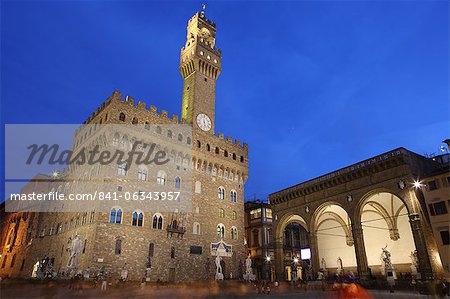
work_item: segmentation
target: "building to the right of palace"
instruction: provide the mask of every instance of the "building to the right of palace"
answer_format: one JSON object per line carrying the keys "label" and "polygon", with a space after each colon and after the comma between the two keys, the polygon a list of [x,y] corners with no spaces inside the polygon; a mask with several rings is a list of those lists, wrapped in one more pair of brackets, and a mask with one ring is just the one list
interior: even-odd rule
{"label": "building to the right of palace", "polygon": [[320,271],[327,277],[332,277],[337,274],[354,274],[360,276],[361,280],[385,283],[387,273],[386,264],[383,260],[383,249],[390,253],[390,261],[394,267],[393,275],[399,283],[409,284],[413,278],[424,280],[440,279],[446,275],[448,280],[449,256],[449,226],[450,182],[448,154],[432,158],[422,156],[402,148],[398,148],[393,150],[310,180],[268,195],[273,215],[272,240],[267,251],[274,251],[272,262],[275,266],[277,280],[292,280],[297,269],[293,260],[298,261],[298,269],[312,267],[313,277]]}

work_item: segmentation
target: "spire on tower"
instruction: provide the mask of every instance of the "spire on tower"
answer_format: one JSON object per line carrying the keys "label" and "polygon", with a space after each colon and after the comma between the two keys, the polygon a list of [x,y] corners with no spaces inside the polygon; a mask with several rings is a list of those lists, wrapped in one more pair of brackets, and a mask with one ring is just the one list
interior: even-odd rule
{"label": "spire on tower", "polygon": [[205,16],[206,4],[203,3],[202,6],[201,16],[204,17]]}

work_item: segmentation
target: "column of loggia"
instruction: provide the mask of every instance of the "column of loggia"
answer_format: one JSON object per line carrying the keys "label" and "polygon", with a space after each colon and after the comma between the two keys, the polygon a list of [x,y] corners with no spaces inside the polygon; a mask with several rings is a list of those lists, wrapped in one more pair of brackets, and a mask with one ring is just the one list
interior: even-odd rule
{"label": "column of loggia", "polygon": [[316,273],[320,270],[319,252],[318,249],[318,245],[317,236],[315,232],[310,232],[308,235],[309,240],[309,244],[311,253],[311,258],[312,268],[315,274]]}
{"label": "column of loggia", "polygon": [[409,216],[412,233],[417,253],[419,268],[418,270],[421,275],[422,280],[433,279],[434,274],[430,260],[427,244],[425,237],[424,232],[422,221],[420,215],[417,213],[413,213],[409,215]]}
{"label": "column of loggia", "polygon": [[356,221],[351,224],[355,252],[357,264],[357,269],[358,275],[361,280],[369,280],[369,273],[367,257],[365,249],[364,238],[362,226],[360,221]]}
{"label": "column of loggia", "polygon": [[283,244],[282,239],[276,239],[274,243],[275,247],[275,257],[276,277],[277,281],[284,281],[285,279],[284,263],[284,259]]}

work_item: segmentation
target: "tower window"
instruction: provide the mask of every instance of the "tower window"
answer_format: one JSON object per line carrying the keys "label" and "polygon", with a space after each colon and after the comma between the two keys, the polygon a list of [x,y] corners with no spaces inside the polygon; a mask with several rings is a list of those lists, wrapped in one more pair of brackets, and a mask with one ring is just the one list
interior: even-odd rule
{"label": "tower window", "polygon": [[207,151],[210,151],[210,145],[208,144],[206,145]]}
{"label": "tower window", "polygon": [[236,154],[234,152],[232,156],[234,161],[235,159],[236,161]]}
{"label": "tower window", "polygon": [[219,148],[217,146],[215,149],[215,153],[218,154],[219,154]]}
{"label": "tower window", "polygon": [[135,116],[132,120],[132,124],[137,124],[138,122],[137,118]]}
{"label": "tower window", "polygon": [[198,139],[197,141],[197,147],[200,148],[201,148],[201,143]]}
{"label": "tower window", "polygon": [[227,157],[228,157],[228,153],[226,149],[224,152],[224,156]]}
{"label": "tower window", "polygon": [[207,82],[207,78],[204,78],[204,81]]}
{"label": "tower window", "polygon": [[124,113],[120,113],[119,116],[119,120],[123,122],[125,121],[125,114]]}

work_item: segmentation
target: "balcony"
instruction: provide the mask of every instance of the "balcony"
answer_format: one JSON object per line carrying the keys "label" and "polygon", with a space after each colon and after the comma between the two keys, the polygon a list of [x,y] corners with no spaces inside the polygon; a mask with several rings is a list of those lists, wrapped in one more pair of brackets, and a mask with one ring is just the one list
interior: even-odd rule
{"label": "balcony", "polygon": [[177,234],[177,237],[182,238],[183,238],[184,233],[186,232],[186,228],[181,226],[178,226],[168,225],[166,231],[167,229],[167,234],[168,238],[170,236],[171,238],[174,233]]}

